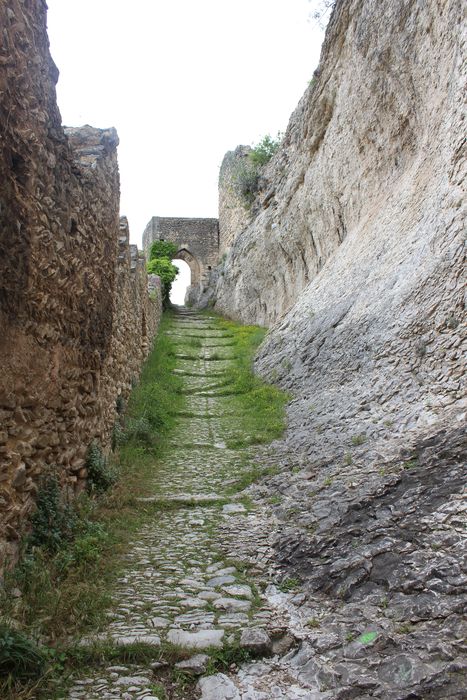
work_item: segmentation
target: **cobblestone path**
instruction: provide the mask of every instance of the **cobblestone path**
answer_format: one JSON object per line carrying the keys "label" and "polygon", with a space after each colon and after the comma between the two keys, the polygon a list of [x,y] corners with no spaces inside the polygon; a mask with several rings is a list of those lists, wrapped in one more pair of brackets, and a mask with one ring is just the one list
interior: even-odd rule
{"label": "cobblestone path", "polygon": [[[239,422],[232,410],[223,379],[225,368],[232,362],[233,342],[228,332],[219,328],[214,318],[180,310],[169,333],[176,344],[177,367],[175,371],[183,378],[186,406],[171,437],[171,448],[155,473],[152,496],[144,500],[164,505],[170,502],[170,508],[157,508],[153,521],[142,529],[128,552],[126,574],[119,579],[107,628],[97,638],[124,645],[139,641],[158,647],[167,642],[193,651],[195,658],[181,664],[180,670],[199,673],[208,661],[205,651],[237,643],[255,652],[272,645],[271,638],[264,630],[276,631],[279,637],[283,628],[259,592],[259,578],[254,582],[249,579],[239,559],[231,560],[232,553],[238,556],[238,523],[256,518],[232,487],[244,470],[250,469],[248,448],[228,448],[239,439]],[[111,698],[137,699],[161,697],[156,690],[154,671],[161,663],[150,666],[110,666],[76,680],[69,692],[69,698],[92,700]],[[268,550],[266,531],[261,542],[254,527],[239,527],[254,534],[256,556]],[[219,688],[212,697],[231,697]],[[211,697],[208,687],[202,697]]]}

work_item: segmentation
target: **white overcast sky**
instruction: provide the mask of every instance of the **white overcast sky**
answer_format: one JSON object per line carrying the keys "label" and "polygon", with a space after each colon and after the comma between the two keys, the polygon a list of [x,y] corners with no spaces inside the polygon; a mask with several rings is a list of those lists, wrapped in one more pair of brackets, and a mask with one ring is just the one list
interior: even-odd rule
{"label": "white overcast sky", "polygon": [[151,215],[217,217],[217,174],[225,152],[241,144],[252,144],[268,133],[273,134],[284,130],[318,63],[323,32],[310,17],[313,5],[307,0],[127,0],[48,0],[48,28],[52,55],[59,69],[58,100],[64,124],[68,126],[88,124],[98,127],[116,126],[120,138],[119,161],[121,180],[121,213],[128,216],[132,241],[141,246],[142,232]]}

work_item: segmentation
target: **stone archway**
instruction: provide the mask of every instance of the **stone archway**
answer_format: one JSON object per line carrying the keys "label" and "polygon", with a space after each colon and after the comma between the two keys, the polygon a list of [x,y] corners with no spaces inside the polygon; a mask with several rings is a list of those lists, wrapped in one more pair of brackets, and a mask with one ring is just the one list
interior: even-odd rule
{"label": "stone archway", "polygon": [[187,263],[190,268],[191,272],[191,286],[194,286],[200,283],[201,277],[201,270],[200,265],[198,261],[194,255],[186,248],[181,248],[173,258],[182,260]]}

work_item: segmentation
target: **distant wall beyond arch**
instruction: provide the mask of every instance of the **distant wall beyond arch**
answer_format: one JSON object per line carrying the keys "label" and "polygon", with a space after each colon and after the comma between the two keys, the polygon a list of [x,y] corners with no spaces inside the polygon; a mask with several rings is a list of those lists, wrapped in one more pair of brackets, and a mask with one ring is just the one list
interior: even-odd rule
{"label": "distant wall beyond arch", "polygon": [[157,240],[171,241],[177,245],[178,251],[175,257],[187,261],[192,271],[192,286],[201,285],[206,279],[210,269],[217,265],[219,256],[219,233],[218,220],[213,218],[189,218],[153,217],[147,225],[143,234],[143,245],[147,256],[153,242]]}

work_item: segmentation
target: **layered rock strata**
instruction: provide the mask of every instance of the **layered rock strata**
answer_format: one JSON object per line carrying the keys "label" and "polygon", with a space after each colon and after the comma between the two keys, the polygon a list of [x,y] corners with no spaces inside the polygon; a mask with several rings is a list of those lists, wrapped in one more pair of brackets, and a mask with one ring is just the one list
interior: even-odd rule
{"label": "layered rock strata", "polygon": [[116,149],[119,140],[114,129],[63,129],[55,95],[58,72],[50,56],[46,31],[46,4],[40,0],[28,3],[11,0],[0,5],[1,46],[0,51],[0,129],[0,354],[3,362],[0,383],[0,561],[13,556],[34,501],[41,475],[53,469],[72,490],[79,490],[87,477],[83,462],[88,445],[94,440],[108,448],[115,414],[117,396],[127,397],[154,335],[160,311],[160,296],[149,299],[144,264],[138,257],[131,259],[126,223],[119,223],[119,180]]}

